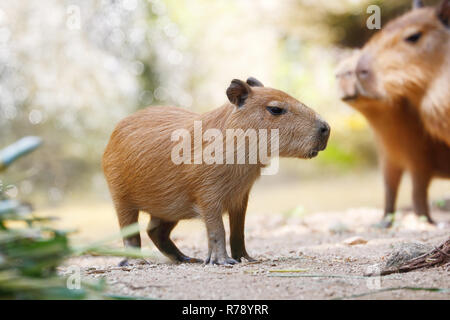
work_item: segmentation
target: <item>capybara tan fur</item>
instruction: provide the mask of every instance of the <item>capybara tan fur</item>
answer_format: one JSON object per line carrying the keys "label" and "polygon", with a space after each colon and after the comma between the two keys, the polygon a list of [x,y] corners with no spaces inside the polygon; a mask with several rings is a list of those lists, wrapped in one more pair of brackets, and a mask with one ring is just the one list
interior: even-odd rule
{"label": "capybara tan fur", "polygon": [[[215,138],[203,138],[198,146],[195,141],[188,142],[193,162],[174,163],[173,156],[179,142],[172,139],[174,131],[185,129],[191,137],[195,136],[195,122],[199,121],[205,134],[210,128],[216,134],[227,136],[227,132],[233,129],[237,132],[236,142],[240,136],[244,138],[245,160],[250,158],[250,147],[245,149],[249,129],[270,131],[278,129],[279,135],[278,154],[282,157],[312,158],[325,149],[330,132],[330,126],[311,109],[282,91],[264,87],[257,79],[249,78],[246,82],[234,79],[226,91],[229,102],[218,108],[203,114],[199,114],[176,107],[148,107],[122,120],[116,127],[105,150],[102,165],[110,190],[121,228],[136,222],[140,211],[150,214],[151,218],[148,228],[148,234],[158,249],[173,261],[184,262],[201,262],[201,260],[188,257],[179,250],[168,236],[180,220],[201,217],[206,225],[208,241],[208,253],[205,263],[214,264],[233,264],[242,259],[253,260],[246,251],[244,239],[244,224],[249,193],[252,186],[266,164],[259,159],[253,163],[249,161],[240,162],[207,163],[196,158],[195,153],[200,147],[205,151]],[[225,211],[229,213],[231,257],[227,254],[224,228],[222,216]],[[124,239],[125,246],[140,247],[140,236],[136,235]],[[217,144],[214,153],[222,153],[227,160],[226,141]],[[243,149],[239,142],[232,155],[235,159]],[[269,145],[274,141],[270,134]]]}
{"label": "capybara tan fur", "polygon": [[[377,143],[381,165],[383,170],[385,189],[385,202],[384,213],[385,217],[390,214],[395,212],[395,205],[399,184],[403,173],[408,172],[411,176],[413,187],[412,197],[415,214],[426,216],[429,222],[433,222],[429,214],[428,199],[427,195],[430,182],[435,177],[450,178],[450,148],[446,143],[432,137],[425,128],[418,110],[409,104],[407,99],[399,100],[393,104],[389,101],[366,97],[359,91],[355,73],[356,65],[361,51],[355,51],[352,56],[342,61],[337,69],[336,73],[340,98],[365,116],[374,132]],[[387,226],[391,225],[392,219],[384,219],[382,225]]]}
{"label": "capybara tan fur", "polygon": [[388,23],[381,31],[374,35],[363,48],[362,53],[357,65],[358,82],[366,95],[374,98],[389,100],[393,103],[406,99],[411,105],[417,109],[427,131],[434,137],[445,142],[450,146],[450,28],[449,24],[450,10],[450,0],[444,0],[435,8],[422,6],[420,1],[415,1],[416,5],[412,10]]}

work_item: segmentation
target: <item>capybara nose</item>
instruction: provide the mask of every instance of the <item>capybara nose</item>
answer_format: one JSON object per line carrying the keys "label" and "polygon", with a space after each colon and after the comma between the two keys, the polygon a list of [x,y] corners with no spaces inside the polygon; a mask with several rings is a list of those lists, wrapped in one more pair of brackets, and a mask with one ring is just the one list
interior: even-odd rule
{"label": "capybara nose", "polygon": [[362,55],[359,60],[357,64],[356,70],[356,74],[358,78],[363,80],[368,78],[370,74],[370,57],[367,55]]}
{"label": "capybara nose", "polygon": [[319,120],[318,127],[318,137],[319,135],[318,142],[318,150],[316,151],[321,151],[325,149],[327,145],[328,139],[330,135],[330,126],[324,121]]}
{"label": "capybara nose", "polygon": [[321,123],[319,125],[319,134],[322,136],[320,137],[328,138],[330,134],[330,125],[329,127],[328,123],[321,121]]}

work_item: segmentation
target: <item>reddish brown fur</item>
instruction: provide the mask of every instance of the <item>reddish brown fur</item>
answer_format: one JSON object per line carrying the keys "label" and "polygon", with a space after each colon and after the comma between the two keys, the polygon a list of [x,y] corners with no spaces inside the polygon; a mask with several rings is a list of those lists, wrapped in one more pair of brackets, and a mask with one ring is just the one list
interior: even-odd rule
{"label": "reddish brown fur", "polygon": [[418,111],[408,103],[405,99],[393,104],[387,101],[365,97],[358,91],[355,70],[360,52],[355,52],[352,56],[342,62],[337,71],[338,85],[341,99],[363,114],[367,119],[375,134],[384,176],[385,186],[385,215],[395,212],[395,202],[398,188],[403,171],[409,172],[412,178],[413,186],[413,200],[415,212],[419,215],[425,215],[430,222],[427,194],[428,187],[432,178],[437,177],[450,178],[450,147],[444,143],[432,138],[425,129]]}
{"label": "reddish brown fur", "polygon": [[[216,128],[222,132],[224,137],[226,129],[239,128],[245,130],[249,128],[260,129],[278,128],[280,137],[280,156],[309,158],[325,148],[329,133],[329,127],[316,113],[295,99],[278,90],[262,87],[252,87],[241,81],[234,80],[227,92],[229,99],[235,103],[245,100],[244,106],[238,106],[228,103],[222,107],[201,115],[175,107],[150,107],[137,112],[121,121],[114,130],[103,157],[103,167],[116,209],[121,227],[137,222],[139,210],[151,214],[151,222],[148,229],[149,236],[160,250],[172,259],[179,261],[199,261],[183,255],[169,238],[170,232],[179,220],[200,216],[205,220],[209,243],[209,254],[206,262],[224,264],[237,262],[228,257],[225,247],[225,233],[221,214],[227,211],[230,217],[230,241],[232,257],[238,261],[242,258],[251,259],[246,251],[244,241],[244,222],[248,198],[251,187],[260,174],[263,164],[174,164],[171,159],[171,150],[177,142],[171,141],[171,132],[185,127],[194,137],[194,120],[202,120],[203,133],[207,128]],[[273,116],[265,107],[270,105],[284,107],[287,111],[285,115]],[[124,239],[126,245],[140,246],[140,236]],[[328,129],[328,133],[319,132],[324,126]],[[203,148],[208,144],[204,140]],[[253,81],[247,82],[255,86]]]}
{"label": "reddish brown fur", "polygon": [[[434,137],[445,142],[450,146],[450,31],[448,23],[450,7],[450,2],[445,0],[438,8],[424,8],[414,9],[389,23],[364,46],[357,68],[357,73],[361,87],[367,96],[380,99],[388,100],[391,105],[405,99],[418,110],[426,128]],[[420,36],[413,42],[415,34]]]}

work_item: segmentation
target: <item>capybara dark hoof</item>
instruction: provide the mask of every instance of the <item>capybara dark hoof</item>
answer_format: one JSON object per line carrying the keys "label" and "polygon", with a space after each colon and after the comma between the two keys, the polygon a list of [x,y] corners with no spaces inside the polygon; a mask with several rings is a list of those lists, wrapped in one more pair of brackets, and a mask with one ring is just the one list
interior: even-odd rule
{"label": "capybara dark hoof", "polygon": [[135,265],[149,265],[153,264],[145,259],[124,259],[117,265],[120,267],[129,267]]}
{"label": "capybara dark hoof", "polygon": [[214,265],[231,265],[238,264],[238,260],[237,262],[235,259],[228,257],[224,258],[222,258],[211,260],[213,259],[207,259],[207,262],[206,260],[205,264]]}
{"label": "capybara dark hoof", "polygon": [[247,255],[244,255],[240,256],[233,256],[233,257],[236,261],[241,262],[247,261],[248,262],[255,262],[258,260],[256,259],[255,259]]}
{"label": "capybara dark hoof", "polygon": [[118,266],[121,267],[125,267],[130,266],[128,259],[124,259],[120,262],[119,262]]}
{"label": "capybara dark hoof", "polygon": [[[244,259],[248,262],[257,262],[258,260],[253,258],[249,256],[244,256],[243,259]],[[242,258],[241,261],[242,263]]]}
{"label": "capybara dark hoof", "polygon": [[183,257],[178,261],[181,263],[203,263],[203,261],[204,260],[190,257],[185,256],[187,257]]}

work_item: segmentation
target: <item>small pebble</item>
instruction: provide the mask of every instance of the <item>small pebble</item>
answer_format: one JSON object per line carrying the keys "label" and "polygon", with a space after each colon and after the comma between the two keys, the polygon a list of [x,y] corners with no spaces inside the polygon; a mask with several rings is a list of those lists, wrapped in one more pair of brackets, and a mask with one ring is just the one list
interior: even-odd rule
{"label": "small pebble", "polygon": [[346,239],[342,242],[347,245],[351,245],[366,244],[368,241],[361,237],[357,236]]}

